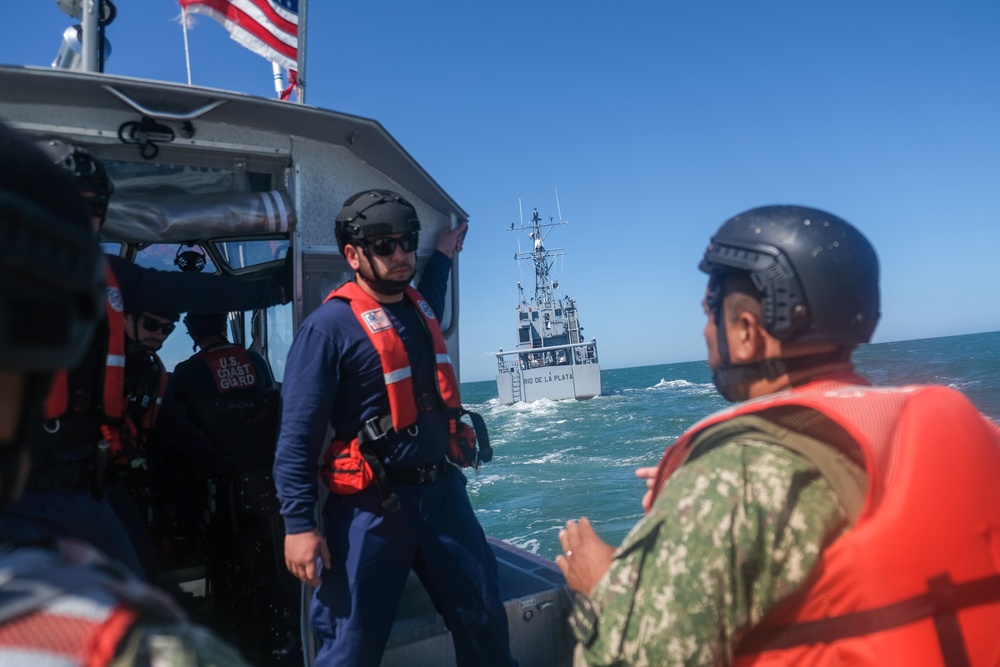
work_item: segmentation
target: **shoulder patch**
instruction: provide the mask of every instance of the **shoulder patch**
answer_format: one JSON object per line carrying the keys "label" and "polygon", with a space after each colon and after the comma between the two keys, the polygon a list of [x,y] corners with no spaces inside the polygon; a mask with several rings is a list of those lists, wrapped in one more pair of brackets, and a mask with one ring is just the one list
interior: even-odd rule
{"label": "shoulder patch", "polygon": [[427,318],[432,320],[436,319],[435,315],[432,309],[426,301],[422,300],[418,300],[417,304],[420,309]]}
{"label": "shoulder patch", "polygon": [[361,317],[371,333],[377,333],[384,330],[392,328],[392,324],[388,317],[382,308],[373,310],[362,313]]}
{"label": "shoulder patch", "polygon": [[109,286],[106,289],[106,296],[108,304],[115,311],[121,313],[124,309],[124,301],[119,287]]}

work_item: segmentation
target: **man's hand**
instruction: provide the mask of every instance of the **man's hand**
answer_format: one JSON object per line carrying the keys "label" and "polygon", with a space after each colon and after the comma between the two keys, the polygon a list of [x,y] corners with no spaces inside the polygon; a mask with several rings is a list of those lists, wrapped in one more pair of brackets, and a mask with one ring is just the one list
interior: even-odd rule
{"label": "man's hand", "polygon": [[329,569],[331,560],[330,554],[325,540],[318,530],[314,529],[310,532],[286,535],[284,546],[286,567],[293,576],[314,587],[318,587],[321,583],[320,574],[317,568],[317,559],[322,559],[323,569]]}
{"label": "man's hand", "polygon": [[652,501],[652,491],[655,481],[658,467],[655,466],[651,467],[641,467],[636,469],[635,476],[640,479],[644,479],[646,484],[647,490],[642,499],[641,503],[645,512],[649,511]]}
{"label": "man's hand", "polygon": [[599,538],[586,517],[582,517],[579,521],[568,520],[565,528],[559,532],[559,538],[564,554],[556,557],[556,563],[564,575],[571,590],[578,591],[589,596],[595,586],[610,568],[615,549]]}
{"label": "man's hand", "polygon": [[454,253],[462,251],[465,237],[468,227],[468,222],[461,222],[454,229],[446,228],[441,231],[437,239],[435,248],[450,258],[453,258]]}

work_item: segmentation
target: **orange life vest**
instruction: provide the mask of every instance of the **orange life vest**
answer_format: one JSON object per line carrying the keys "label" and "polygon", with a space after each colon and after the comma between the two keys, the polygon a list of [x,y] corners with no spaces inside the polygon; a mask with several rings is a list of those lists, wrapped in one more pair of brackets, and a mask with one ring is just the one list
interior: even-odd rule
{"label": "orange life vest", "polygon": [[[354,282],[348,282],[330,293],[325,301],[335,298],[347,301],[379,356],[390,407],[390,415],[380,415],[366,422],[354,439],[334,439],[326,451],[320,473],[321,480],[331,492],[342,494],[358,493],[375,481],[384,511],[391,513],[399,509],[398,497],[391,490],[387,473],[369,443],[392,431],[401,432],[416,423],[421,408],[414,393],[410,361],[402,340],[382,306]],[[461,465],[478,467],[480,459],[476,447],[476,436],[472,429],[459,420],[463,412],[459,392],[459,384],[439,325],[431,307],[414,288],[408,287],[403,294],[416,308],[433,340],[438,396],[430,397],[433,404],[440,400],[449,411],[449,457]]]}
{"label": "orange life vest", "polygon": [[[393,429],[400,432],[416,422],[419,411],[413,388],[411,367],[403,342],[387,314],[379,303],[354,282],[348,282],[329,294],[326,300],[337,298],[347,301],[379,355],[389,400]],[[446,407],[456,410],[461,410],[459,384],[440,327],[432,309],[415,288],[407,287],[405,297],[416,306],[433,340],[436,365],[437,388],[441,399]]]}
{"label": "orange life vest", "polygon": [[225,394],[234,390],[249,388],[258,388],[260,384],[256,368],[249,353],[242,345],[227,344],[207,350],[201,350],[194,356],[206,364],[219,394]]}
{"label": "orange life vest", "polygon": [[[798,593],[767,615],[737,646],[737,665],[895,665],[948,666],[1000,664],[1000,447],[1000,427],[983,417],[961,393],[941,386],[874,388],[841,376],[744,403],[711,416],[684,434],[664,455],[654,488],[654,496],[680,464],[699,432],[735,416],[755,414],[766,418],[768,409],[795,407],[818,411],[846,432],[861,448],[870,485],[855,525],[823,551],[809,582]],[[823,441],[822,428],[805,434]]]}
{"label": "orange life vest", "polygon": [[[102,409],[107,421],[113,424],[119,423],[124,415],[124,404],[125,328],[124,303],[117,280],[109,265],[105,262],[106,298],[106,309],[108,333],[104,370]],[[46,401],[45,412],[45,420],[55,420],[63,416],[69,408],[69,389],[67,372],[63,370],[55,375]]]}

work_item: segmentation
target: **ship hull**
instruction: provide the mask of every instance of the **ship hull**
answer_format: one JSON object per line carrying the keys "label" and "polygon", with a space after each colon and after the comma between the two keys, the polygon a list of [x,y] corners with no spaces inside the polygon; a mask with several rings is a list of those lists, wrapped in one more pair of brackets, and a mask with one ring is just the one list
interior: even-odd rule
{"label": "ship hull", "polygon": [[499,401],[504,404],[542,400],[586,400],[600,395],[602,391],[600,365],[596,361],[596,342],[582,344],[561,346],[533,351],[498,353],[498,371],[496,378]]}

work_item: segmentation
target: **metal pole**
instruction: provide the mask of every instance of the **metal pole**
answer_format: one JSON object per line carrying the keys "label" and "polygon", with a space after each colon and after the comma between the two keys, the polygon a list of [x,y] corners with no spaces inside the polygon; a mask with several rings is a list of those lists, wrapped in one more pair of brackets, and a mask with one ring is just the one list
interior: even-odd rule
{"label": "metal pole", "polygon": [[84,0],[82,8],[82,35],[82,70],[88,72],[98,72],[98,40],[99,0]]}
{"label": "metal pole", "polygon": [[306,25],[308,0],[299,0],[298,5],[299,14],[298,29],[298,47],[297,51],[298,83],[296,87],[296,95],[298,103],[305,104],[305,99],[306,65],[305,61],[306,55],[306,38],[307,32]]}

